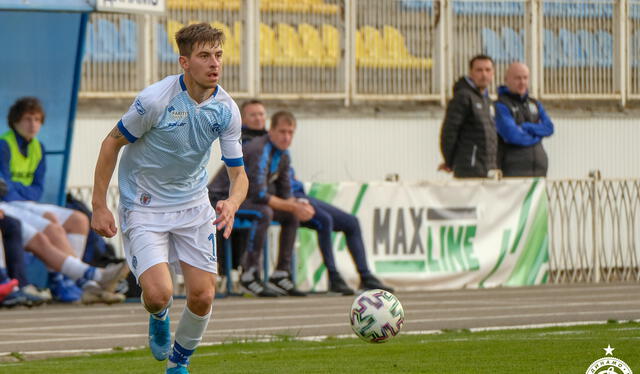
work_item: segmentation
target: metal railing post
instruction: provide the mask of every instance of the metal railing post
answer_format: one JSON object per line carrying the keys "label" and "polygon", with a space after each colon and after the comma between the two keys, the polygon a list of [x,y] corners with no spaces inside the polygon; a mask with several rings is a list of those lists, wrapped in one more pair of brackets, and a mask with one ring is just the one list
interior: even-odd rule
{"label": "metal railing post", "polygon": [[602,270],[600,267],[600,249],[599,245],[600,235],[600,227],[601,221],[599,218],[599,203],[598,188],[601,177],[601,174],[599,170],[594,170],[589,173],[589,177],[591,178],[591,184],[590,199],[592,210],[592,236],[593,254],[592,252],[593,260],[593,268],[592,279],[595,283],[599,283],[601,280],[601,274]]}
{"label": "metal railing post", "polygon": [[525,60],[529,67],[530,73],[529,77],[530,81],[529,91],[532,96],[539,97],[539,72],[542,68],[540,56],[540,53],[542,45],[539,37],[541,29],[539,25],[540,21],[539,15],[540,0],[528,0],[526,4],[525,19]]}

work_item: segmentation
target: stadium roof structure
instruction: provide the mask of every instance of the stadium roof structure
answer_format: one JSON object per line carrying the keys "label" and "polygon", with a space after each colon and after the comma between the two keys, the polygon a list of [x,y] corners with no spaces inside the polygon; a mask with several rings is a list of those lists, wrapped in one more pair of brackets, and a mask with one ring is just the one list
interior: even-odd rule
{"label": "stadium roof structure", "polygon": [[78,93],[80,82],[85,36],[89,14],[95,7],[85,0],[0,0],[0,73],[0,116],[1,120],[0,133],[4,133],[8,128],[6,121],[9,108],[16,99],[26,96],[36,96],[42,101],[46,114],[46,120],[38,137],[45,147],[47,168],[44,190],[43,202],[62,204],[65,199],[66,181],[69,164]]}

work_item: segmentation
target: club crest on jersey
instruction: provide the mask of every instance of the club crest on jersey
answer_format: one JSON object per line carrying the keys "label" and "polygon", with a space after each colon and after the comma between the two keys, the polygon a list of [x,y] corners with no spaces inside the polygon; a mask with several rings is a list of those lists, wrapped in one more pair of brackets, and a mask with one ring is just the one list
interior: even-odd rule
{"label": "club crest on jersey", "polygon": [[145,206],[150,204],[151,199],[151,195],[145,192],[140,195],[140,203]]}
{"label": "club crest on jersey", "polygon": [[146,111],[143,106],[140,100],[138,99],[136,99],[134,103],[135,108],[138,114],[140,115],[144,115]]}

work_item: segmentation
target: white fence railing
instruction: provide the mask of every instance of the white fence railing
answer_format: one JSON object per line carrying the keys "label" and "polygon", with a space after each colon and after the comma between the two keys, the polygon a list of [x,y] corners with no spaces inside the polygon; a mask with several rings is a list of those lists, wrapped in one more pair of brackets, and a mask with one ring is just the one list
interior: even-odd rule
{"label": "white fence railing", "polygon": [[479,53],[489,54],[497,61],[496,82],[501,81],[507,64],[518,59],[531,66],[531,94],[544,99],[597,99],[618,100],[624,105],[628,99],[640,99],[640,0],[308,0],[170,0],[165,17],[95,13],[90,16],[81,97],[127,97],[166,75],[179,72],[174,34],[181,26],[194,22],[205,21],[223,29],[227,35],[225,72],[222,84],[236,96],[289,99],[344,99],[347,104],[352,100],[429,100],[443,103],[450,95],[453,80],[467,72],[470,57]]}
{"label": "white fence railing", "polygon": [[[549,283],[559,283],[640,281],[640,180],[635,179],[619,180],[602,180],[597,171],[592,178],[580,180],[547,180],[547,194],[549,214]],[[74,187],[69,190],[76,198],[90,205],[92,187]],[[117,211],[118,186],[111,186],[108,195],[108,204],[114,215]],[[120,234],[108,240],[117,248],[117,253],[123,257]]]}

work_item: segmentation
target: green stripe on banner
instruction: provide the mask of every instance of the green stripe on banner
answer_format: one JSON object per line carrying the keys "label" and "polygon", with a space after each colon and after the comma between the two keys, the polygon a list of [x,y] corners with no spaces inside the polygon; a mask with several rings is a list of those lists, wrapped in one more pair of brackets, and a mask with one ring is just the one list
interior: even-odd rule
{"label": "green stripe on banner", "polygon": [[533,183],[526,196],[521,210],[516,237],[509,253],[514,253],[517,248],[525,229],[531,206],[532,198],[537,185],[539,182],[539,178],[535,178]]}
{"label": "green stripe on banner", "polygon": [[518,286],[533,285],[543,265],[548,259],[548,209],[546,196],[543,196],[540,200],[536,210],[531,229],[523,245],[523,250],[518,260],[510,277],[504,285],[511,286]]}
{"label": "green stripe on banner", "polygon": [[386,261],[375,261],[375,265],[376,273],[403,273],[420,272],[424,272],[426,268],[426,261],[422,260],[390,260]]}
{"label": "green stripe on banner", "polygon": [[[358,212],[365,194],[368,188],[368,184],[364,183],[361,187],[355,201],[350,214],[357,215]],[[344,235],[342,235],[341,238],[339,246],[337,250],[338,252],[340,251],[344,251],[346,246],[346,239]]]}
{"label": "green stripe on banner", "polygon": [[505,258],[509,244],[510,235],[512,230],[508,229],[503,232],[502,244],[501,247],[501,251],[498,260],[493,268],[485,278],[479,283],[479,287],[484,289],[484,284],[497,270],[503,262]]}

